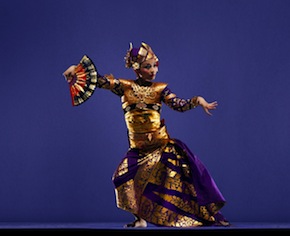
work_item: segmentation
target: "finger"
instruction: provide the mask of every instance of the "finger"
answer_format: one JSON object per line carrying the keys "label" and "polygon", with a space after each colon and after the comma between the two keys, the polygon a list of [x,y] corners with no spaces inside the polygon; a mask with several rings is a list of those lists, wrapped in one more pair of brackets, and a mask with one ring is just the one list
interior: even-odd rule
{"label": "finger", "polygon": [[206,107],[205,109],[204,109],[207,114],[211,116],[212,115]]}
{"label": "finger", "polygon": [[211,105],[210,105],[206,108],[211,110],[216,109],[216,107]]}
{"label": "finger", "polygon": [[63,74],[66,78],[67,77],[71,74],[70,71],[66,70]]}
{"label": "finger", "polygon": [[70,83],[72,81],[73,77],[69,72],[69,74],[65,74],[65,72],[63,75],[66,81]]}

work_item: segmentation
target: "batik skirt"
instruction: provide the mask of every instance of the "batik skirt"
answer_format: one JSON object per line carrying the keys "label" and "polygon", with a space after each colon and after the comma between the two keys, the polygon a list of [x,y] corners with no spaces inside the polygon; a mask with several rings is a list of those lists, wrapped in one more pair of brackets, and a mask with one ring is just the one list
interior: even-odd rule
{"label": "batik skirt", "polygon": [[207,169],[197,156],[193,154],[186,144],[177,139],[171,139],[166,145],[155,150],[149,153],[143,154],[137,149],[129,149],[125,156],[121,161],[112,178],[115,189],[117,207],[132,213],[144,219],[148,222],[157,226],[180,227],[193,227],[198,226],[221,225],[227,226],[229,224],[219,210],[227,203],[224,198]]}

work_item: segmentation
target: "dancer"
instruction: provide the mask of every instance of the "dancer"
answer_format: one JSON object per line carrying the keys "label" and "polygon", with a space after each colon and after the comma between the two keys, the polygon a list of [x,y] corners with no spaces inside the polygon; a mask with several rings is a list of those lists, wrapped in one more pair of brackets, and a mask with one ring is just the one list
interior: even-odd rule
{"label": "dancer", "polygon": [[[207,102],[201,95],[186,99],[178,97],[169,87],[167,83],[153,81],[158,71],[159,63],[158,58],[149,45],[142,42],[140,47],[135,48],[131,43],[125,57],[125,66],[134,70],[136,79],[115,78],[112,74],[100,75],[90,57],[84,56],[79,64],[70,66],[63,74],[71,87],[73,96],[73,105],[79,105],[85,101],[99,88],[110,90],[120,98],[126,124],[128,137],[128,149],[113,174],[112,179],[115,189],[117,207],[134,214],[134,222],[125,225],[124,227],[146,227],[148,222],[157,226],[178,227],[214,226],[229,226],[228,222],[219,210],[227,203],[209,172],[197,156],[193,154],[186,144],[178,139],[171,137],[167,131],[165,120],[161,118],[161,105],[165,104],[174,110],[180,112],[188,111],[197,107],[202,107],[206,114],[212,115],[211,111],[216,109],[218,105],[217,101]],[[83,75],[87,75],[78,80],[82,82],[76,85],[76,81]],[[83,82],[86,79],[90,77],[90,82]]]}

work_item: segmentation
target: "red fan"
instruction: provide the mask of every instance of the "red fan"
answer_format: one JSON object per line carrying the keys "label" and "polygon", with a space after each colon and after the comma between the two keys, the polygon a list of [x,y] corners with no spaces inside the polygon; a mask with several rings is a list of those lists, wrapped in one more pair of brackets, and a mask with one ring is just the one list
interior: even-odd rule
{"label": "red fan", "polygon": [[97,71],[92,61],[88,56],[84,55],[80,62],[76,67],[75,70],[75,74],[74,78],[70,81],[69,85],[72,104],[74,106],[80,105],[90,98],[94,92],[97,84]]}

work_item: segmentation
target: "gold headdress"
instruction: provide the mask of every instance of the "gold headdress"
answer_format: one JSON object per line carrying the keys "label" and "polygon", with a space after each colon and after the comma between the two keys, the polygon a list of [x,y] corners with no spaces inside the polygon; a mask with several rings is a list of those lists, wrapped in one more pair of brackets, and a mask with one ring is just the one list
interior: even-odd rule
{"label": "gold headdress", "polygon": [[149,45],[143,42],[142,42],[140,47],[138,48],[133,48],[133,46],[131,42],[128,50],[127,51],[125,58],[125,66],[128,68],[132,68],[135,70],[139,69],[141,64],[146,60],[148,60],[154,58],[158,61],[158,59]]}

